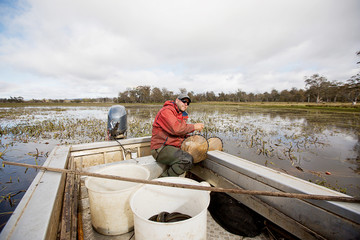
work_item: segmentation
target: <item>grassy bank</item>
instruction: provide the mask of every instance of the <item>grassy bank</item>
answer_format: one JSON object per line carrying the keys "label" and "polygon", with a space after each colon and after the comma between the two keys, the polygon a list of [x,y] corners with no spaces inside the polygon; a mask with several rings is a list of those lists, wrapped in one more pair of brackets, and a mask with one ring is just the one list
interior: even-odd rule
{"label": "grassy bank", "polygon": [[201,104],[220,105],[224,105],[239,106],[259,108],[263,108],[286,109],[291,109],[314,110],[326,110],[331,111],[352,112],[360,112],[360,105],[353,105],[350,103],[318,103],[320,104],[312,103],[307,103],[285,102],[245,102],[247,103],[241,102],[204,102]]}
{"label": "grassy bank", "polygon": [[118,105],[118,104],[126,106],[135,106],[140,105],[138,106],[151,105],[156,105],[154,104],[132,103],[54,103],[50,102],[46,103],[34,103],[24,102],[22,103],[0,103],[0,107],[79,107],[83,106],[86,107],[93,107],[91,106],[98,107],[110,107],[114,105]]}
{"label": "grassy bank", "polygon": [[[217,102],[204,102],[192,103],[197,105],[201,104],[218,105],[239,106],[259,108],[291,109],[317,110],[339,111],[344,112],[360,112],[360,104],[356,105],[352,105],[351,103],[318,103],[320,104],[312,103],[307,103],[285,102]],[[107,107],[111,107],[112,105],[119,104],[129,107],[149,105],[161,105],[164,103],[153,103],[149,104],[135,103],[31,103],[25,102],[23,103],[0,103],[0,107],[27,107],[31,106],[46,107],[58,107],[62,106],[71,107],[77,107],[82,106],[87,107],[92,106]]]}

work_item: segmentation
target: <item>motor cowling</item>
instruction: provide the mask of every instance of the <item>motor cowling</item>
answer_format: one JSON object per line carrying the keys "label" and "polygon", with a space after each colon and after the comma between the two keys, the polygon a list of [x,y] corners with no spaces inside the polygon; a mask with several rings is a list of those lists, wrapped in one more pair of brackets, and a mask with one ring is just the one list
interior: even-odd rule
{"label": "motor cowling", "polygon": [[127,129],[127,114],[124,106],[120,105],[115,105],[110,108],[110,109],[108,113],[108,121],[107,128],[110,140],[111,139],[125,138],[125,133]]}

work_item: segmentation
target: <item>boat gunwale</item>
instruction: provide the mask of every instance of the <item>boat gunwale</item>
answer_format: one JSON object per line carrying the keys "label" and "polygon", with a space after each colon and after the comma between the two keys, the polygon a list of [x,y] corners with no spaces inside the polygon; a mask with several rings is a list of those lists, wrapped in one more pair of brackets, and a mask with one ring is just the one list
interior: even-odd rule
{"label": "boat gunwale", "polygon": [[[250,161],[224,152],[216,151],[208,152],[208,159],[218,163],[236,171],[248,177],[272,187],[280,191],[285,192],[306,194],[327,195],[331,196],[350,197],[350,196],[333,190],[304,180],[276,170],[254,163]],[[358,203],[311,200],[303,200],[309,203],[325,210],[331,212],[360,225],[360,204]]]}

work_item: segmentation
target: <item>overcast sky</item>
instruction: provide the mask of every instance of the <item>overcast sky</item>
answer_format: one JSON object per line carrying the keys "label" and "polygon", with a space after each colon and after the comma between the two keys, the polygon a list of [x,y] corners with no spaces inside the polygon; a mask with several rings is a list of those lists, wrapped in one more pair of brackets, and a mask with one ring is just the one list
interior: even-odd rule
{"label": "overcast sky", "polygon": [[118,93],[140,85],[167,89],[178,93],[180,87],[199,94],[209,91],[230,93],[238,90],[256,93],[269,92],[273,89],[281,90],[295,88],[305,88],[304,77],[317,73],[326,77],[330,81],[336,80],[344,82],[359,71],[359,57],[355,53],[360,50],[360,0],[354,0],[218,0],[183,0],[179,1],[163,0],[131,0],[127,1],[115,0],[0,0],[0,98],[5,98],[22,96],[26,99],[56,99],[92,97],[116,97]]}

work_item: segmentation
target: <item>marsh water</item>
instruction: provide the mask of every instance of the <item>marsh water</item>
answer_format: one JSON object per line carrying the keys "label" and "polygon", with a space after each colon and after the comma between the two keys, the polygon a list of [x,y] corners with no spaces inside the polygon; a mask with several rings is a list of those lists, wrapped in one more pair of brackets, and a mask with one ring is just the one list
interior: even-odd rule
{"label": "marsh water", "polygon": [[[360,196],[360,113],[354,113],[311,110],[297,110],[220,105],[212,105],[192,104],[189,109],[189,122],[205,122],[205,129],[201,134],[207,137],[217,136],[221,138],[226,152],[248,160],[332,189],[354,196]],[[58,145],[85,143],[105,140],[107,120],[108,107],[67,107],[22,107],[0,108],[0,156],[2,160],[17,162],[42,165],[53,148]],[[36,170],[6,165],[0,167],[0,226],[1,230],[21,199],[37,172]],[[127,134],[128,138],[151,135],[152,122],[161,105],[134,106],[127,106],[128,129]]]}

